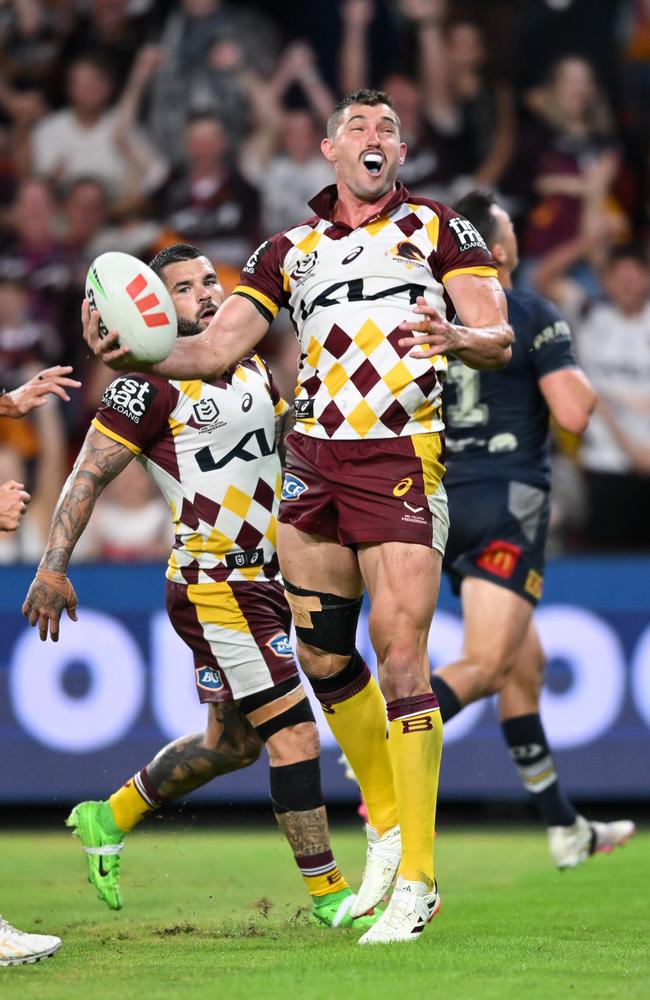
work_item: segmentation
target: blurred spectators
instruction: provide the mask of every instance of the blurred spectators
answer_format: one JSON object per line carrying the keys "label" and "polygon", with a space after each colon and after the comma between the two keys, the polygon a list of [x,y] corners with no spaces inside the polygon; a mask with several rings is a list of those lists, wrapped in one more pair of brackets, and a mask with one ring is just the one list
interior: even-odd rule
{"label": "blurred spectators", "polygon": [[[529,208],[523,234],[522,260],[517,277],[517,284],[526,285],[532,269],[551,253],[579,238],[583,224],[589,215],[610,220],[610,240],[624,228],[625,221],[613,196],[613,187],[619,167],[620,158],[610,108],[598,87],[590,64],[578,56],[566,56],[550,67],[544,86],[528,93],[528,102],[532,117],[520,140],[515,185],[526,194]],[[597,280],[588,264],[579,257],[570,263],[573,276],[591,292],[597,291]]]}
{"label": "blurred spectators", "polygon": [[604,280],[607,298],[590,306],[575,331],[579,360],[599,395],[599,404],[586,433],[580,453],[580,461],[586,477],[588,514],[585,538],[589,548],[650,549],[650,354],[650,271],[643,254],[633,247],[619,247],[610,254]]}
{"label": "blurred spectators", "polygon": [[[320,189],[334,182],[334,171],[320,151],[320,142],[326,131],[326,123],[335,103],[318,70],[314,51],[305,42],[297,42],[287,48],[274,76],[268,81],[249,75],[247,85],[254,122],[252,133],[243,147],[240,159],[242,171],[248,180],[258,188],[261,198],[261,230],[264,235],[284,231],[310,215],[308,202]],[[284,103],[287,93],[293,86],[298,90],[303,102],[303,106],[288,108]]]}
{"label": "blurred spectators", "polygon": [[246,86],[240,77],[244,69],[266,75],[271,72],[278,54],[278,37],[273,22],[259,11],[237,6],[224,6],[220,0],[182,0],[172,9],[160,39],[164,56],[161,68],[154,82],[151,102],[150,125],[153,138],[175,165],[182,160],[183,151],[179,139],[188,121],[196,115],[217,115],[222,122],[231,141],[236,145],[246,136],[250,123]]}
{"label": "blurred spectators", "polygon": [[236,269],[242,266],[259,241],[259,201],[257,192],[241,175],[237,167],[226,129],[222,122],[212,116],[202,115],[190,120],[185,130],[184,142],[185,164],[174,173],[162,193],[165,223],[182,241],[199,244],[212,260],[218,271],[226,265]]}
{"label": "blurred spectators", "polygon": [[145,197],[159,187],[166,175],[166,163],[135,123],[144,88],[159,62],[159,53],[156,49],[144,48],[139,53],[119,103],[110,108],[115,81],[110,68],[100,57],[85,54],[70,65],[67,77],[68,106],[47,116],[34,127],[32,145],[32,161],[34,171],[58,184],[69,182],[82,175],[95,177],[104,183],[114,212],[126,213],[140,208]]}
{"label": "blurred spectators", "polygon": [[90,0],[89,9],[80,17],[67,37],[61,51],[60,64],[66,66],[89,53],[100,57],[110,69],[119,92],[128,79],[136,54],[146,41],[147,17],[130,13],[128,0]]}

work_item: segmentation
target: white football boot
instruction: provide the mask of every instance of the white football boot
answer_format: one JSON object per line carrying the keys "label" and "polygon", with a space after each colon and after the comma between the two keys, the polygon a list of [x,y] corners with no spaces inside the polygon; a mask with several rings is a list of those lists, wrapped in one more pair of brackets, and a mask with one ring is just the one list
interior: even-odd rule
{"label": "white football boot", "polygon": [[427,891],[427,886],[423,882],[405,880],[400,876],[397,880],[388,906],[379,919],[359,940],[359,944],[374,944],[417,941],[426,925],[439,911],[441,903],[436,882],[431,890]]}
{"label": "white football boot", "polygon": [[61,940],[55,936],[26,933],[11,926],[7,921],[0,917],[0,966],[7,966],[28,963],[34,963],[55,953],[61,945]]}
{"label": "white football boot", "polygon": [[609,823],[594,821],[590,822],[581,816],[577,816],[575,823],[569,826],[548,827],[549,849],[554,862],[559,869],[575,868],[594,854],[600,852],[609,853],[617,846],[623,846],[635,833],[635,824],[629,820],[621,820]]}
{"label": "white football boot", "polygon": [[380,836],[372,826],[366,824],[366,831],[368,843],[367,849],[366,864],[361,884],[354,903],[350,911],[351,916],[357,917],[370,911],[385,895],[393,883],[401,860],[401,839],[399,826],[395,826]]}

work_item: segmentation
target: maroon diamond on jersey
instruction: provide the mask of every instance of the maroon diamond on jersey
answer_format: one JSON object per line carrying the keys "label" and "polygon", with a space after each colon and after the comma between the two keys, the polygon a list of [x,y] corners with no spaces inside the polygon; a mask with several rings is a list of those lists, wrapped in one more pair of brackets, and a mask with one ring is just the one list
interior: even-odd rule
{"label": "maroon diamond on jersey", "polygon": [[344,355],[353,342],[347,333],[335,324],[331,329],[323,344],[323,348],[329,352],[334,357],[338,359]]}
{"label": "maroon diamond on jersey", "polygon": [[344,423],[345,417],[334,401],[331,401],[323,411],[320,417],[319,422],[328,435],[332,437],[336,430]]}
{"label": "maroon diamond on jersey", "polygon": [[381,377],[372,363],[367,358],[360,367],[350,376],[350,380],[362,395],[366,395],[381,379]]}
{"label": "maroon diamond on jersey", "polygon": [[391,404],[379,417],[381,423],[395,433],[399,435],[411,418],[411,416],[398,400],[394,400]]}
{"label": "maroon diamond on jersey", "polygon": [[394,223],[407,238],[415,232],[423,228],[424,224],[420,218],[412,212],[411,214],[400,220]]}
{"label": "maroon diamond on jersey", "polygon": [[301,389],[305,391],[308,395],[308,397],[312,398],[316,396],[318,391],[322,385],[322,380],[316,373],[304,381],[301,385]]}
{"label": "maroon diamond on jersey", "polygon": [[261,532],[248,522],[244,522],[237,536],[234,541],[234,545],[240,549],[246,551],[258,548],[263,541],[264,536]]}
{"label": "maroon diamond on jersey", "polygon": [[188,585],[193,585],[198,583],[199,573],[199,564],[195,559],[190,565],[180,567],[180,571],[183,578]]}
{"label": "maroon diamond on jersey", "polygon": [[193,504],[191,504],[187,498],[183,498],[179,521],[185,526],[193,530],[199,529],[199,519]]}
{"label": "maroon diamond on jersey", "polygon": [[272,511],[275,497],[274,491],[270,485],[263,480],[259,479],[252,498],[256,502],[260,504],[265,510]]}
{"label": "maroon diamond on jersey", "polygon": [[218,503],[197,493],[194,497],[193,502],[193,507],[200,519],[205,523],[214,526],[216,523],[221,507]]}

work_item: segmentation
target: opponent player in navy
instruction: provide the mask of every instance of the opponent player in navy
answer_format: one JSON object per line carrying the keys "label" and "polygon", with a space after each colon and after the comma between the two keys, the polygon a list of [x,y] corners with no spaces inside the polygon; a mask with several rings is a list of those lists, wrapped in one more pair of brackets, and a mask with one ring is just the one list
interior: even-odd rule
{"label": "opponent player in navy", "polygon": [[558,868],[574,867],[596,850],[607,850],[627,839],[635,831],[632,822],[590,823],[578,814],[561,789],[538,710],[545,660],[531,612],[542,594],[550,485],[549,416],[563,429],[577,435],[584,430],[597,397],[574,359],[569,326],[552,304],[536,295],[512,290],[511,276],[517,264],[517,243],[510,218],[488,193],[472,192],[455,207],[483,236],[497,264],[499,279],[507,294],[509,318],[515,332],[511,362],[500,372],[478,372],[450,359],[444,402],[447,433],[447,472],[445,480],[450,510],[450,532],[443,566],[455,591],[461,595],[464,625],[464,645],[461,659],[440,669],[431,678],[445,722],[469,703],[498,692],[502,732],[515,766],[547,827],[551,854]]}
{"label": "opponent player in navy", "polygon": [[[136,458],[160,487],[171,508],[177,535],[167,568],[167,608],[173,627],[194,653],[196,689],[201,702],[209,706],[207,731],[174,741],[106,801],[77,804],[69,819],[86,852],[88,877],[111,908],[120,909],[119,863],[123,839],[147,814],[223,773],[252,764],[264,743],[269,754],[271,795],[277,820],[288,841],[312,899],[312,918],[328,927],[370,928],[378,915],[351,917],[353,897],[332,855],[320,781],[318,732],[289,643],[290,612],[280,583],[275,543],[282,473],[276,447],[287,409],[264,362],[257,354],[249,354],[216,379],[173,382],[154,376],[122,375],[109,385],[55,511],[46,551],[22,609],[32,625],[38,625],[41,638],[57,640],[62,609],[75,618],[76,596],[66,573],[69,559],[104,486]],[[180,244],[160,252],[150,264],[167,286],[179,318],[179,334],[191,337],[211,322],[224,295],[211,263],[195,247]]]}

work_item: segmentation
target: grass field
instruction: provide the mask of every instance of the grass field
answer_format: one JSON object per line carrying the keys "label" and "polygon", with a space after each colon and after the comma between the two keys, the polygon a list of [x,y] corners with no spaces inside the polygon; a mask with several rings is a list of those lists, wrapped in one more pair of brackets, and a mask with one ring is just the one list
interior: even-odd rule
{"label": "grass field", "polygon": [[[551,868],[542,831],[447,829],[438,841],[438,866],[443,902],[442,911],[417,944],[360,948],[354,932],[322,930],[309,925],[304,894],[286,845],[274,831],[162,829],[152,822],[128,838],[123,863],[124,910],[114,914],[98,901],[84,877],[81,850],[66,832],[14,832],[0,834],[0,899],[3,915],[20,928],[59,933],[65,944],[54,958],[36,965],[0,969],[0,997],[27,1000],[237,1000],[241,998],[327,1000],[416,996],[449,1000],[549,1000],[569,998],[647,998],[650,994],[650,831],[639,834],[625,849],[593,859],[576,871],[560,874]],[[334,830],[335,853],[351,881],[357,879],[363,862],[362,831],[347,827]]]}

